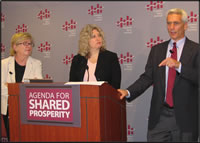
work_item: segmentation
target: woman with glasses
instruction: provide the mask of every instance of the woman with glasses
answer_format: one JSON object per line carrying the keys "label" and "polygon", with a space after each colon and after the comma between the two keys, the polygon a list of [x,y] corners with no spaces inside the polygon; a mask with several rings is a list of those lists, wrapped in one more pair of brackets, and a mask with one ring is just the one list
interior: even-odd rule
{"label": "woman with glasses", "polygon": [[30,33],[24,32],[25,33],[21,32],[13,35],[11,39],[11,44],[10,55],[9,57],[2,60],[1,61],[1,113],[3,116],[4,121],[6,129],[7,136],[9,141],[9,135],[8,106],[8,92],[7,83],[23,82],[25,78],[30,79],[36,78],[38,79],[42,79],[42,65],[41,61],[31,57],[32,49],[34,45],[34,42],[32,37]]}

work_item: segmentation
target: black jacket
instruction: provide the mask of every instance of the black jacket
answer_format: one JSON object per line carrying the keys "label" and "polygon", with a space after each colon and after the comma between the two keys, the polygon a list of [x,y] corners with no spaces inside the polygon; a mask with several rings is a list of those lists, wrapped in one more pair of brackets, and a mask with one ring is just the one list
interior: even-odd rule
{"label": "black jacket", "polygon": [[[107,81],[110,85],[116,89],[120,88],[121,80],[121,70],[117,55],[116,53],[106,50],[107,51],[102,51],[100,52],[98,57],[97,64],[95,72],[95,76],[98,82],[99,81]],[[75,56],[73,58],[70,70],[70,76],[69,81],[83,81],[84,75],[87,65],[87,59],[79,54]]]}
{"label": "black jacket", "polygon": [[[176,120],[177,124],[182,131],[189,132],[193,132],[197,137],[198,129],[198,83],[198,66],[199,62],[198,57],[199,55],[200,45],[186,38],[185,45],[184,45],[180,61],[182,64],[181,73],[177,72],[173,90],[173,94],[174,108]],[[166,54],[169,41],[167,41],[152,47],[152,48],[150,53],[148,59],[145,69],[145,71],[135,83],[128,87],[128,89],[130,92],[131,96],[128,100],[129,102],[133,100],[140,95],[149,87],[153,84],[153,92],[151,101],[151,105],[149,119],[149,123],[148,128],[153,129],[159,120],[162,107],[164,103],[165,93],[165,66],[159,67],[160,62],[166,58]]]}

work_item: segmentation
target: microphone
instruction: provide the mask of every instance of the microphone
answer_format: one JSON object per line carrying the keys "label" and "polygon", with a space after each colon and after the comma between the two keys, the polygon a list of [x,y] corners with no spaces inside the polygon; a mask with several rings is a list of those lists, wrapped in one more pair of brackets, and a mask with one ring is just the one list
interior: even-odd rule
{"label": "microphone", "polygon": [[13,74],[10,70],[9,73],[10,74],[12,75]]}
{"label": "microphone", "polygon": [[173,54],[175,52],[172,50],[170,50],[170,53]]}
{"label": "microphone", "polygon": [[87,81],[89,81],[89,68],[87,64],[86,67],[86,68],[88,75]]}

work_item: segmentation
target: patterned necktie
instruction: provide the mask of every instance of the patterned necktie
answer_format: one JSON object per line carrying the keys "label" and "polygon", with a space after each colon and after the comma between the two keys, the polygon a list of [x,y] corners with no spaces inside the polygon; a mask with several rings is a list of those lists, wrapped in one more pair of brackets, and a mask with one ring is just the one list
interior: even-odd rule
{"label": "patterned necktie", "polygon": [[[168,77],[167,91],[166,100],[167,104],[171,107],[173,107],[173,101],[172,90],[173,92],[174,83],[176,75],[176,70],[173,68],[169,68]],[[176,61],[177,59],[177,52],[176,43],[174,42],[173,44],[173,48],[171,54],[171,58],[175,59]]]}

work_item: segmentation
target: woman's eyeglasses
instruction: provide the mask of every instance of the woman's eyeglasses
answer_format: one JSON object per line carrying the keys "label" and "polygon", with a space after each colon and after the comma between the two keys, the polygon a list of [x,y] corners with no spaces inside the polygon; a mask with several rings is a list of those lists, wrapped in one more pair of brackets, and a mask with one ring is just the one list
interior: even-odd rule
{"label": "woman's eyeglasses", "polygon": [[34,46],[34,44],[33,43],[23,42],[24,43],[19,43],[15,45],[19,45],[23,44],[25,46]]}

